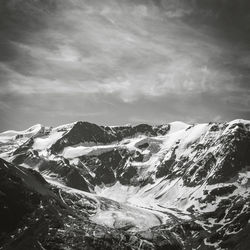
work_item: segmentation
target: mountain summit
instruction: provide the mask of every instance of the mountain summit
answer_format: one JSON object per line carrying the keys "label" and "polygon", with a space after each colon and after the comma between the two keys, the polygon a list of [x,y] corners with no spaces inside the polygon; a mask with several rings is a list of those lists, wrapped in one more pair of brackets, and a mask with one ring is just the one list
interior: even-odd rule
{"label": "mountain summit", "polygon": [[56,127],[46,127],[39,124],[24,131],[7,131],[0,134],[0,216],[1,223],[0,232],[0,249],[121,249],[248,249],[250,241],[250,122],[242,119],[229,122],[219,123],[189,124],[178,122],[155,126],[145,124],[118,126],[103,126],[81,121]]}

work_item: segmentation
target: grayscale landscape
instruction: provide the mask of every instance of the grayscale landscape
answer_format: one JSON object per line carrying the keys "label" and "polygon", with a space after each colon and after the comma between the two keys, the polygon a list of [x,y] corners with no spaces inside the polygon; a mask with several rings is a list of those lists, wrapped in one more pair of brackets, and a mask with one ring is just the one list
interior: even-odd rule
{"label": "grayscale landscape", "polygon": [[250,250],[250,36],[250,1],[245,0],[0,0],[0,250],[208,250],[219,249]]}

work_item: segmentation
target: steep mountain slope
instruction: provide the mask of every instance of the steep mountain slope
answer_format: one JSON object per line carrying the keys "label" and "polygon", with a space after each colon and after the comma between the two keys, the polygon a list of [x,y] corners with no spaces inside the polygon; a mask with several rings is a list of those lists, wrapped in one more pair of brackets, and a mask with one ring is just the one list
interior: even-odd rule
{"label": "steep mountain slope", "polygon": [[[175,222],[170,216],[140,208],[118,203],[112,200],[61,185],[58,182],[51,186],[39,173],[34,170],[14,165],[0,159],[0,193],[1,197],[0,204],[0,217],[1,221],[0,232],[0,245],[1,249],[11,250],[16,249],[20,250],[33,249],[111,249],[130,249],[143,244],[148,247],[157,248],[159,244],[167,248],[181,249],[181,245],[177,236],[173,233],[169,231],[165,233],[169,240],[160,237],[160,233],[157,229],[147,229],[162,224],[171,225]],[[150,241],[144,243],[143,235],[148,233],[152,234]]]}
{"label": "steep mountain slope", "polygon": [[[24,169],[32,169],[41,173],[48,185],[58,191],[53,193],[57,198],[53,197],[60,203],[70,208],[80,217],[87,213],[88,223],[97,227],[105,227],[104,232],[111,230],[109,246],[116,250],[114,240],[117,236],[122,243],[119,249],[161,249],[172,247],[187,249],[248,249],[249,243],[250,223],[250,121],[236,120],[228,123],[215,123],[190,125],[180,122],[176,122],[159,126],[152,126],[144,124],[133,126],[100,126],[86,122],[78,122],[53,128],[49,128],[39,125],[39,129],[32,128],[21,132],[7,132],[0,134],[0,157]],[[129,234],[129,239],[120,239],[124,233]],[[135,240],[134,245],[128,240],[133,236]],[[61,223],[65,225],[67,219],[63,218]],[[92,236],[91,241],[97,242]],[[68,241],[74,241],[73,236]],[[83,207],[85,212],[80,212]]]}

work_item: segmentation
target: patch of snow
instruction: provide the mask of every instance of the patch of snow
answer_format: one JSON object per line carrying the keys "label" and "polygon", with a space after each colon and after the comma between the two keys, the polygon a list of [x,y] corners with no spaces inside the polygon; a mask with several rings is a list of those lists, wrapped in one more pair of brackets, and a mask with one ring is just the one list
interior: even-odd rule
{"label": "patch of snow", "polygon": [[207,239],[204,239],[204,243],[206,246],[210,246],[214,248],[215,249],[221,250],[220,249],[222,248],[220,248],[218,243],[217,242],[213,243],[208,242]]}
{"label": "patch of snow", "polygon": [[34,135],[40,131],[42,127],[42,125],[40,124],[36,124],[38,125],[35,125],[26,130],[20,131],[10,130],[0,133],[0,142],[5,143],[9,141],[10,140],[14,140],[17,135],[21,135],[27,138],[28,138]]}
{"label": "patch of snow", "polygon": [[143,135],[139,135],[139,136],[132,138],[127,139],[127,138],[121,141],[119,144],[127,148],[128,150],[133,151],[138,150],[137,145],[138,147],[138,143],[139,143],[145,139],[147,138],[147,137]]}
{"label": "patch of snow", "polygon": [[61,131],[59,130],[67,131],[71,129],[77,122],[72,122],[74,123],[64,124],[53,128],[53,131]]}
{"label": "patch of snow", "polygon": [[233,120],[227,123],[230,125],[234,124],[239,123],[246,125],[250,125],[250,120],[238,119],[234,119],[236,120]]}
{"label": "patch of snow", "polygon": [[187,131],[185,131],[185,137],[184,135],[181,139],[180,137],[180,143],[178,148],[176,152],[176,154],[184,156],[183,155],[186,150],[185,155],[187,155],[190,153],[191,147],[188,147],[192,144],[198,140],[202,138],[200,137],[205,134],[209,128],[209,125],[207,124],[198,124],[194,126]]}
{"label": "patch of snow", "polygon": [[169,123],[170,127],[170,131],[169,129],[168,134],[171,134],[178,131],[183,130],[184,130],[190,126],[190,125],[183,122],[177,121]]}
{"label": "patch of snow", "polygon": [[64,133],[65,132],[52,132],[49,136],[38,138],[36,138],[35,137],[33,146],[32,146],[34,150],[40,150],[49,149],[57,140],[61,138]]}
{"label": "patch of snow", "polygon": [[62,154],[64,158],[71,159],[79,157],[85,155],[98,155],[111,151],[115,148],[116,148],[116,145],[105,145],[101,146],[94,146],[90,147],[80,146],[75,147],[69,146],[70,147],[65,147]]}

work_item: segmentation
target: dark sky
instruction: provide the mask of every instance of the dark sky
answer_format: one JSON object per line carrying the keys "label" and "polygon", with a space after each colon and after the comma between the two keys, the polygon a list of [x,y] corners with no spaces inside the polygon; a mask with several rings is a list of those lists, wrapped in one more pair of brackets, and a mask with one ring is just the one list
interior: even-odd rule
{"label": "dark sky", "polygon": [[130,123],[146,123],[157,124],[180,120],[186,122],[200,122],[232,120],[237,118],[250,119],[250,0],[94,0],[0,0],[0,131],[11,129],[23,129],[37,123],[53,126],[79,120],[111,125]]}

